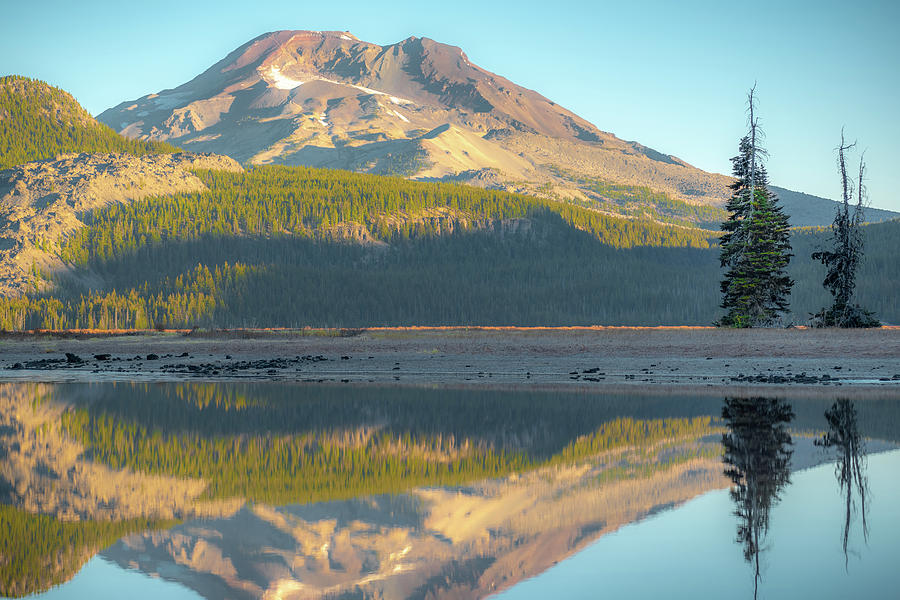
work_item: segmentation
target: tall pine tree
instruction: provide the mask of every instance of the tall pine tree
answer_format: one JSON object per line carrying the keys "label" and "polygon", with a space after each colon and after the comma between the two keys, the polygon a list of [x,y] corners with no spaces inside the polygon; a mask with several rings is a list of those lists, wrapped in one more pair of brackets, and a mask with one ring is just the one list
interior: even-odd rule
{"label": "tall pine tree", "polygon": [[723,297],[721,307],[727,311],[716,325],[730,327],[769,327],[777,325],[783,313],[787,311],[788,299],[793,282],[785,271],[791,257],[789,223],[775,195],[768,190],[768,176],[762,161],[766,154],[760,143],[761,132],[755,113],[755,87],[750,91],[748,103],[750,131],[740,142],[738,155],[732,159],[735,182],[730,186],[733,192],[726,206],[730,214],[728,219],[722,226],[720,264],[727,271],[720,286]]}

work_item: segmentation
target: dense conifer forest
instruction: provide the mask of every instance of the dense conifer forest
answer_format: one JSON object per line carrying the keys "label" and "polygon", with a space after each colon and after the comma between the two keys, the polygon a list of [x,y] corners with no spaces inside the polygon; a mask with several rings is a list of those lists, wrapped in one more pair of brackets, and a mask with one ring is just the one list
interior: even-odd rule
{"label": "dense conifer forest", "polygon": [[155,244],[240,236],[274,239],[289,237],[325,239],[339,233],[341,225],[362,225],[377,241],[390,242],[432,237],[459,228],[472,229],[552,212],[577,229],[588,232],[606,245],[618,248],[645,246],[709,248],[710,232],[694,228],[668,226],[649,220],[624,219],[551,200],[456,184],[413,182],[401,178],[366,175],[345,171],[296,167],[268,166],[254,168],[246,173],[209,171],[198,173],[209,189],[205,192],[150,199],[108,208],[90,216],[89,227],[79,232],[65,247],[62,256],[78,265],[129,255],[137,249]]}
{"label": "dense conifer forest", "polygon": [[[89,226],[64,243],[59,253],[72,263],[74,276],[57,277],[52,295],[0,299],[0,329],[200,327],[434,325],[710,324],[717,316],[719,266],[715,250],[708,249],[708,232],[625,220],[550,201],[462,186],[411,183],[401,179],[302,168],[266,167],[245,174],[202,173],[211,191],[114,206],[91,215]],[[900,322],[900,267],[892,257],[900,226],[896,221],[862,227],[868,251],[860,270],[858,295],[887,322]],[[821,284],[825,268],[805,257],[828,242],[826,229],[794,229],[792,240],[796,257],[788,272],[797,282],[791,297],[792,320],[800,325],[827,300]]]}
{"label": "dense conifer forest", "polygon": [[[0,327],[7,329],[85,327],[108,328],[174,326],[360,326],[382,324],[499,324],[646,323],[661,318],[673,323],[688,323],[702,317],[704,271],[683,268],[703,261],[701,250],[708,248],[712,234],[708,231],[611,216],[570,204],[459,185],[411,182],[401,179],[298,167],[261,167],[244,174],[200,172],[210,191],[140,201],[87,215],[88,226],[65,242],[58,253],[73,266],[73,276],[57,276],[53,294],[0,302]],[[641,314],[649,303],[656,307],[656,315]]]}
{"label": "dense conifer forest", "polygon": [[[691,416],[691,407],[678,409],[681,416],[670,418],[642,418],[642,408],[629,407],[621,417],[617,410],[577,395],[560,395],[550,404],[545,395],[535,394],[528,398],[506,393],[469,394],[391,390],[355,393],[314,386],[289,386],[200,385],[132,386],[128,395],[99,390],[89,402],[63,415],[63,430],[83,444],[91,457],[115,468],[207,479],[209,497],[237,496],[275,504],[321,501],[398,491],[424,485],[451,485],[556,464],[570,464],[605,451],[695,440],[714,431],[709,416]],[[668,468],[679,459],[674,455],[659,467]]]}
{"label": "dense conifer forest", "polygon": [[102,152],[120,152],[138,155],[175,152],[177,148],[165,143],[126,139],[106,125],[99,123],[67,92],[43,82],[16,75],[0,77],[0,170],[31,161],[49,159],[61,153]]}

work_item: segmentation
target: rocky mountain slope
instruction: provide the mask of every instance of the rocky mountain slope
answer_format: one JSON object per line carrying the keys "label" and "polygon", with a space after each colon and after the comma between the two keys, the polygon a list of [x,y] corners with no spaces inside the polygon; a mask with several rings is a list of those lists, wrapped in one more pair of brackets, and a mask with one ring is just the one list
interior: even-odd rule
{"label": "rocky mountain slope", "polygon": [[474,65],[459,48],[416,36],[382,47],[343,32],[281,31],[263,35],[240,47],[194,79],[178,87],[119,104],[97,117],[127,137],[172,142],[187,149],[227,154],[242,162],[298,164],[397,174],[419,179],[452,179],[487,187],[560,195],[584,201],[604,199],[589,183],[599,180],[646,186],[689,204],[723,205],[730,178],[698,170],[679,159],[613,136],[544,97]]}
{"label": "rocky mountain slope", "polygon": [[203,190],[205,186],[190,170],[195,169],[242,170],[239,164],[227,157],[178,153],[138,157],[126,154],[79,154],[61,155],[52,160],[30,163],[0,172],[0,294],[16,296],[26,292],[33,286],[40,287],[34,276],[36,271],[50,272],[65,268],[57,256],[58,242],[84,225],[84,219],[91,210],[117,203],[125,203],[145,197]]}

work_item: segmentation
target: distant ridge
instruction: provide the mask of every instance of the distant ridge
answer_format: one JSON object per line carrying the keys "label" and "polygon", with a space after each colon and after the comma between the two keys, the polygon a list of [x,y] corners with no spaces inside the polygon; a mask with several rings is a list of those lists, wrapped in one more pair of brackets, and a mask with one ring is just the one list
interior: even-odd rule
{"label": "distant ridge", "polygon": [[[774,186],[769,188],[778,195],[786,212],[789,216],[791,225],[795,227],[816,226],[825,226],[831,223],[839,203],[819,197]],[[869,207],[864,207],[864,222],[876,223],[900,218],[900,213],[888,210]]]}

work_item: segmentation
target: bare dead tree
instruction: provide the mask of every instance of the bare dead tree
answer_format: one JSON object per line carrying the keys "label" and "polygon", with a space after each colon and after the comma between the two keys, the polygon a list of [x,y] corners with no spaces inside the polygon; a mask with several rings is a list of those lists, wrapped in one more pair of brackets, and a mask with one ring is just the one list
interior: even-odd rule
{"label": "bare dead tree", "polygon": [[[860,230],[866,194],[864,182],[865,170],[864,154],[860,157],[859,177],[855,185],[848,172],[846,154],[856,146],[856,142],[847,143],[842,129],[837,161],[841,178],[842,202],[838,207],[831,227],[833,250],[813,252],[812,259],[821,261],[828,269],[823,285],[834,297],[832,306],[813,316],[812,323],[820,327],[876,327],[881,325],[870,312],[852,303],[856,282],[857,271],[863,257],[863,238]],[[851,202],[855,194],[857,200],[851,216]]]}
{"label": "bare dead tree", "polygon": [[764,149],[760,147],[758,136],[761,132],[758,126],[758,117],[755,116],[756,93],[756,81],[748,94],[748,117],[750,141],[750,177],[749,194],[751,199],[756,189],[756,166],[757,154],[765,156],[766,153]]}

